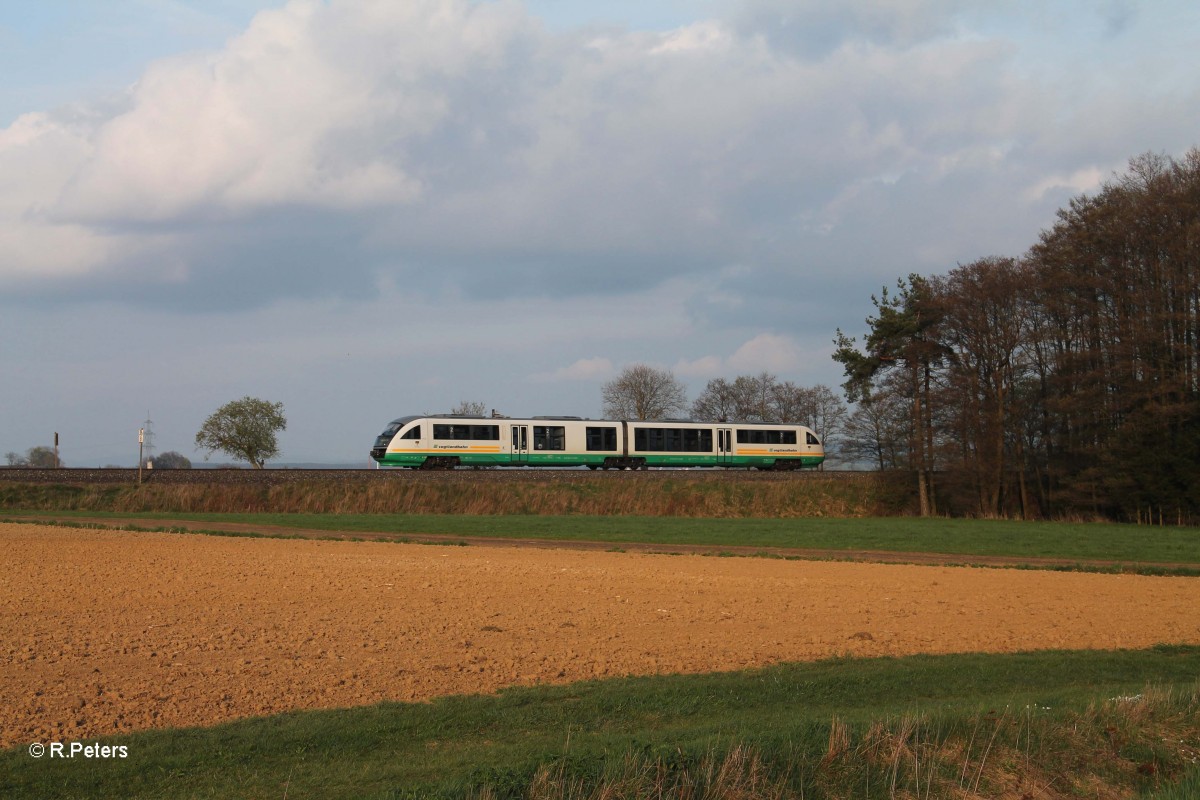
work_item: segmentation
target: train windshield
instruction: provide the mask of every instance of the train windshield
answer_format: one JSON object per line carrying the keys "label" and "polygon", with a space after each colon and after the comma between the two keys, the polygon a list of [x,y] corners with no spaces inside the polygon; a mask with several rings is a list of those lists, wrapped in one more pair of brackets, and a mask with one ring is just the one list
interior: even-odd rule
{"label": "train windshield", "polygon": [[386,437],[390,438],[396,434],[404,424],[404,420],[397,420],[388,424],[388,425],[380,435],[381,437]]}

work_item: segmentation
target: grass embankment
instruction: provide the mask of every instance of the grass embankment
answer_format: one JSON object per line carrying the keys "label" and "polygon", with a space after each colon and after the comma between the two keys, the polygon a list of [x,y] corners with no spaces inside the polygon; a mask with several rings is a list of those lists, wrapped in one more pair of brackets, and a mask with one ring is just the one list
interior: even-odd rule
{"label": "grass embankment", "polygon": [[874,476],[848,478],[805,475],[793,480],[713,480],[711,475],[650,480],[535,480],[473,481],[468,478],[433,481],[320,482],[269,486],[206,484],[162,485],[0,485],[0,513],[13,518],[27,512],[52,512],[58,518],[118,516],[148,520],[181,519],[418,538],[423,534],[597,541],[619,545],[636,541],[649,544],[941,553],[966,556],[1006,556],[1193,565],[1200,564],[1200,528],[1140,526],[1121,524],[928,519],[886,516],[887,482]]}
{"label": "grass embankment", "polygon": [[339,711],[301,712],[202,729],[148,732],[105,741],[128,746],[128,759],[32,759],[23,746],[0,754],[0,796],[117,798],[218,797],[493,797],[497,798],[636,797],[788,798],[857,797],[1115,797],[1166,786],[1193,772],[1200,746],[1200,647],[1161,647],[1146,651],[1054,652],[991,656],[967,655],[828,661],[725,674],[622,679],[505,691],[497,695],[448,698],[425,704],[393,704]]}
{"label": "grass embankment", "polygon": [[[130,513],[77,511],[44,513],[53,519],[106,518],[137,519],[140,527],[153,529],[159,521],[186,519],[197,528],[229,524],[253,526],[272,535],[286,535],[288,530],[327,531],[343,536],[379,536],[404,541],[419,541],[429,535],[599,542],[618,547],[636,542],[666,548],[676,545],[695,545],[710,548],[786,548],[844,552],[939,553],[961,558],[964,564],[979,556],[1064,560],[1070,562],[1108,562],[1147,572],[1156,571],[1141,565],[1170,565],[1158,571],[1192,575],[1200,563],[1200,528],[1158,527],[1108,523],[1076,523],[904,518],[711,519],[651,517],[412,514],[313,514],[161,512]],[[0,512],[0,518],[37,520],[43,513]]]}
{"label": "grass embankment", "polygon": [[75,485],[19,484],[0,485],[0,510],[65,510],[129,512],[152,511],[165,512],[351,514],[581,515],[734,518],[855,517],[892,514],[896,500],[884,478],[874,476],[832,477],[809,473],[789,480],[757,480],[706,473],[680,477],[608,476],[606,480],[564,476],[549,481],[506,475],[504,480],[472,480],[469,473],[437,480],[408,480],[334,481],[268,485],[216,484]]}

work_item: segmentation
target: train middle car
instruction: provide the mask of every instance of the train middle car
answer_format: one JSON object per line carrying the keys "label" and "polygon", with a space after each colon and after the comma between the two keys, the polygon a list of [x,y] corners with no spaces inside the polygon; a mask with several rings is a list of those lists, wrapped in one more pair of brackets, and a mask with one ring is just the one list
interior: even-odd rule
{"label": "train middle car", "polygon": [[815,432],[801,425],[742,423],[708,423],[668,420],[653,421],[597,420],[569,417],[498,418],[457,415],[406,416],[390,422],[376,440],[370,455],[380,466],[443,469],[466,466],[588,467],[594,469],[643,469],[651,467],[703,467],[793,469],[817,467],[824,459],[824,447]]}

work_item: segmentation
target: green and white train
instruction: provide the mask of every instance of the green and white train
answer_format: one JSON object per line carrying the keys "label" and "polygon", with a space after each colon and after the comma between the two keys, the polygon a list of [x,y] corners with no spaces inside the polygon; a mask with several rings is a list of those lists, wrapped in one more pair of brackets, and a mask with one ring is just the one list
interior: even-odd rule
{"label": "green and white train", "polygon": [[431,469],[452,469],[459,466],[587,467],[593,469],[645,469],[651,467],[713,467],[787,470],[816,467],[824,460],[824,447],[815,432],[801,425],[681,421],[594,420],[575,417],[537,417],[523,418],[448,415],[408,416],[393,420],[377,438],[370,454],[380,466]]}

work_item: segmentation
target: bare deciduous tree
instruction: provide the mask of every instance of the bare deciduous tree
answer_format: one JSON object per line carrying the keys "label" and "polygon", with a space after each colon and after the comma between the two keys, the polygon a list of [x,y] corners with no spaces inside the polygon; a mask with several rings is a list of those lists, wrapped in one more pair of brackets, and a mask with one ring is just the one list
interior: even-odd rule
{"label": "bare deciduous tree", "polygon": [[481,401],[469,401],[463,400],[451,410],[451,414],[467,416],[487,416],[487,405]]}
{"label": "bare deciduous tree", "polygon": [[604,385],[602,389],[603,413],[607,418],[644,420],[665,418],[686,413],[686,389],[670,371],[658,369],[642,364],[637,364],[624,369],[618,377]]}
{"label": "bare deciduous tree", "polygon": [[699,421],[713,421],[724,422],[737,419],[738,415],[738,406],[736,394],[733,385],[728,381],[722,378],[717,378],[709,381],[704,390],[693,403],[691,409],[692,418]]}
{"label": "bare deciduous tree", "polygon": [[828,386],[801,387],[789,381],[780,383],[774,375],[764,372],[754,376],[739,376],[731,382],[722,378],[711,380],[692,406],[692,416],[697,420],[804,424],[813,428],[830,449],[829,440],[837,438],[847,412],[844,402]]}

